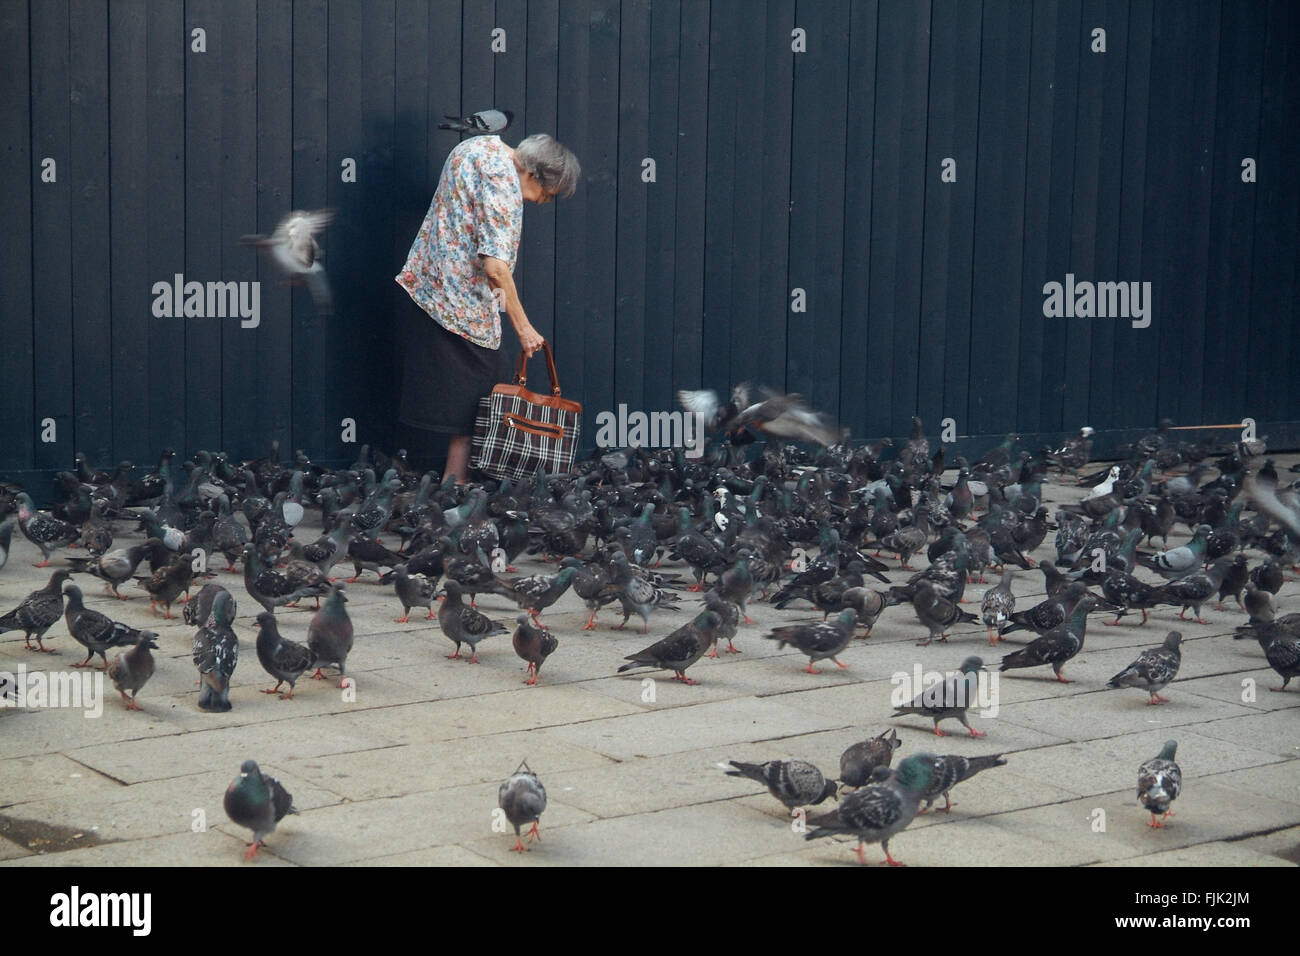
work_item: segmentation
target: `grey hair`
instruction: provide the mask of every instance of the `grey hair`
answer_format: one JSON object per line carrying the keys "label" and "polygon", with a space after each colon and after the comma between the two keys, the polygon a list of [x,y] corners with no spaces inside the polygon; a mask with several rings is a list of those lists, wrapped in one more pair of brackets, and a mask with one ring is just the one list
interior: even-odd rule
{"label": "grey hair", "polygon": [[523,139],[515,149],[516,157],[524,170],[532,173],[544,189],[559,196],[568,197],[574,193],[581,173],[579,161],[573,153],[548,134],[534,134]]}

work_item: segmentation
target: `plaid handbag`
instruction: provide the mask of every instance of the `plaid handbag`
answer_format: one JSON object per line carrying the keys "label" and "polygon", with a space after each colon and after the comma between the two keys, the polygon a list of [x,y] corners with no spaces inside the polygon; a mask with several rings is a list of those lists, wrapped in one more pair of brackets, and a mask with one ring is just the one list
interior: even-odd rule
{"label": "plaid handbag", "polygon": [[471,466],[492,477],[516,480],[535,474],[539,465],[549,474],[571,472],[580,432],[582,405],[578,402],[562,398],[550,343],[542,342],[552,386],[550,396],[526,390],[526,354],[520,353],[513,384],[497,384],[489,395],[480,400],[472,442]]}

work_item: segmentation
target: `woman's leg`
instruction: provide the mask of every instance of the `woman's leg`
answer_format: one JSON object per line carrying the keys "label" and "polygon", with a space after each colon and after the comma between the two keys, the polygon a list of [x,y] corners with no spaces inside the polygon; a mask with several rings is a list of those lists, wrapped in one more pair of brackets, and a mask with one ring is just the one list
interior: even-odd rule
{"label": "woman's leg", "polygon": [[443,477],[454,475],[457,482],[463,482],[467,479],[469,454],[471,443],[471,436],[455,436],[450,438],[448,446],[447,462]]}

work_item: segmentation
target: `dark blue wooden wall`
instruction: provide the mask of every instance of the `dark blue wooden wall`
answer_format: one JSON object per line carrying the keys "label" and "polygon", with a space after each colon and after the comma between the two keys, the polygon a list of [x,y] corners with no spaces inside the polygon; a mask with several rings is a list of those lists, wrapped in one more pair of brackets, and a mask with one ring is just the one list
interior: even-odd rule
{"label": "dark blue wooden wall", "polygon": [[[352,458],[339,421],[356,419],[358,440],[393,447],[397,327],[412,311],[393,281],[457,135],[436,129],[440,116],[497,105],[517,112],[506,141],[550,131],[579,155],[586,175],[575,198],[527,210],[518,279],[529,317],[556,346],[565,392],[594,413],[621,404],[647,411],[673,407],[673,390],[751,379],[804,393],[863,437],[904,434],[914,412],[932,426],[952,416],[961,435],[1056,434],[1089,424],[1113,438],[1169,415],[1182,425],[1254,419],[1286,435],[1300,418],[1300,330],[1296,330],[1297,231],[1300,226],[1300,7],[1288,0],[1038,0],[711,0],[197,0],[107,4],[104,0],[13,0],[0,5],[0,122],[0,219],[0,472],[9,477],[66,467],[77,449],[99,462],[151,460],[163,446],[260,455],[272,439],[326,461]],[[322,318],[304,291],[284,288],[237,237],[270,229],[287,208],[337,207],[325,244],[338,313]],[[1117,319],[1045,319],[1042,286],[1071,272],[1081,279],[1153,282],[1154,321],[1144,330]],[[196,280],[262,280],[261,327],[245,330],[236,319],[153,317],[151,284],[179,273]],[[1242,182],[1243,158],[1256,160],[1258,182]],[[356,183],[340,180],[345,158],[356,160]],[[57,181],[41,181],[44,158],[57,162]],[[57,441],[41,441],[43,419],[54,419]],[[956,161],[956,182],[940,181],[946,158]],[[1105,52],[1092,52],[1094,27],[1105,29]],[[194,29],[205,30],[206,53],[191,50]],[[807,52],[792,52],[793,30],[804,30]],[[494,28],[505,30],[505,52],[491,51]],[[642,181],[644,158],[654,158],[656,181]],[[806,296],[806,312],[791,311],[794,288]]]}

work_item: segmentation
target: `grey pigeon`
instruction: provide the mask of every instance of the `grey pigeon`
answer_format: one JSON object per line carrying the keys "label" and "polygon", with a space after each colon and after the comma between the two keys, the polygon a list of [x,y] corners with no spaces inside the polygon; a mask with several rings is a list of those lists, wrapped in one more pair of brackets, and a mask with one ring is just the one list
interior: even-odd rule
{"label": "grey pigeon", "polygon": [[216,593],[208,619],[194,636],[192,658],[200,676],[199,707],[204,710],[223,712],[230,710],[232,706],[229,700],[229,683],[238,662],[239,642],[231,626],[235,616],[234,600],[228,591]]}
{"label": "grey pigeon", "polygon": [[1179,669],[1181,661],[1180,645],[1183,639],[1180,632],[1170,631],[1161,647],[1144,649],[1135,661],[1108,681],[1108,686],[1114,688],[1138,687],[1149,694],[1148,705],[1169,702],[1159,692],[1173,680]]}
{"label": "grey pigeon", "polygon": [[395,592],[404,610],[403,615],[395,621],[399,623],[407,623],[410,610],[414,607],[425,606],[428,610],[426,619],[433,619],[435,615],[432,608],[436,587],[422,575],[409,575],[406,564],[400,564],[393,569]]}
{"label": "grey pigeon", "polygon": [[998,585],[985,592],[981,605],[981,619],[988,630],[989,644],[996,647],[1002,631],[1011,621],[1011,616],[1014,611],[1016,601],[1011,586],[1015,571],[1006,571]]}
{"label": "grey pigeon", "polygon": [[1213,596],[1222,584],[1225,576],[1235,560],[1234,556],[1224,556],[1213,562],[1207,570],[1195,571],[1169,582],[1153,591],[1148,600],[1155,604],[1181,605],[1179,620],[1185,619],[1185,613],[1189,606],[1193,609],[1197,623],[1206,624],[1211,623],[1201,616],[1201,606]]}
{"label": "grey pigeon", "polygon": [[308,647],[314,657],[310,666],[317,668],[311,679],[324,679],[322,668],[326,665],[337,666],[340,674],[339,687],[344,687],[346,678],[345,671],[346,659],[352,648],[354,639],[354,626],[344,606],[348,600],[340,583],[332,586],[322,608],[314,614],[308,630]]}
{"label": "grey pigeon", "polygon": [[141,632],[124,623],[116,622],[99,612],[84,607],[81,590],[75,585],[68,583],[63,588],[68,601],[64,614],[68,630],[75,640],[88,650],[87,658],[79,663],[73,663],[74,667],[89,667],[95,654],[100,654],[105,672],[109,668],[105,653],[109,648],[130,646],[136,643]]}
{"label": "grey pigeon", "polygon": [[334,209],[324,209],[310,212],[297,210],[287,213],[270,236],[246,235],[240,241],[261,248],[285,275],[289,284],[307,284],[319,311],[326,313],[332,312],[332,300],[328,279],[321,260],[323,253],[316,238],[330,223],[334,216]]}
{"label": "grey pigeon", "polygon": [[863,787],[846,796],[835,811],[808,822],[814,826],[804,837],[809,840],[841,833],[855,834],[859,840],[856,852],[861,863],[866,863],[864,844],[880,842],[886,855],[886,862],[892,866],[902,865],[891,856],[887,847],[890,839],[905,828],[915,818],[923,792],[930,783],[935,755],[922,753],[904,759],[886,782]]}
{"label": "grey pigeon", "polygon": [[871,780],[873,773],[880,768],[888,768],[892,762],[893,752],[902,744],[895,728],[874,737],[854,744],[845,750],[840,759],[840,782],[847,786],[858,787],[867,785]]}
{"label": "grey pigeon", "polygon": [[1164,551],[1151,556],[1141,555],[1138,562],[1144,566],[1155,571],[1168,580],[1174,580],[1200,568],[1204,561],[1208,537],[1212,530],[1209,525],[1201,524],[1196,527],[1193,538],[1185,545]]}
{"label": "grey pigeon", "polygon": [[463,604],[461,586],[454,580],[448,579],[444,586],[446,596],[437,614],[442,631],[456,646],[455,653],[446,656],[450,659],[459,658],[461,645],[467,642],[471,647],[472,653],[468,663],[478,663],[477,644],[483,639],[492,635],[509,633],[508,629],[475,609]]}
{"label": "grey pigeon", "polygon": [[1300,640],[1297,636],[1297,626],[1300,622],[1294,613],[1276,621],[1247,626],[1239,629],[1239,636],[1248,636],[1252,634],[1256,637],[1269,665],[1284,679],[1282,685],[1271,690],[1285,691],[1291,679],[1300,676]]}
{"label": "grey pigeon", "polygon": [[839,668],[847,669],[848,665],[839,662],[836,656],[844,650],[852,640],[856,619],[856,612],[851,609],[844,609],[834,622],[823,622],[812,624],[791,625],[774,628],[765,638],[778,641],[778,649],[790,644],[810,659],[806,672],[815,674],[820,672],[813,665],[815,661],[830,658]]}
{"label": "grey pigeon", "polygon": [[250,860],[265,843],[265,837],[272,833],[286,814],[299,812],[294,808],[292,797],[276,778],[262,773],[255,761],[245,760],[241,766],[239,774],[228,787],[222,800],[226,815],[236,824],[252,830],[254,839],[243,859]]}
{"label": "grey pigeon", "polygon": [[509,110],[486,109],[461,117],[445,113],[444,118],[450,121],[438,124],[438,129],[451,130],[461,133],[482,134],[499,134],[509,128],[515,114]]}
{"label": "grey pigeon", "polygon": [[[313,661],[313,653],[308,647],[283,637],[279,634],[275,616],[272,612],[263,611],[257,615],[256,621],[258,629],[256,644],[257,657],[264,670],[278,681],[275,687],[261,691],[267,694],[280,694],[280,699],[292,699],[297,679],[310,667]],[[280,685],[289,682],[290,688],[288,694],[279,693]]]}
{"label": "grey pigeon", "polygon": [[625,658],[631,662],[618,668],[619,673],[642,667],[673,669],[676,680],[693,685],[697,682],[685,676],[685,670],[701,658],[715,640],[715,633],[721,622],[720,617],[714,612],[706,609],[689,622],[654,644]]}
{"label": "grey pigeon", "polygon": [[734,638],[737,632],[741,614],[739,605],[727,599],[712,588],[703,594],[702,602],[707,608],[718,615],[721,623],[716,631],[713,646],[707,656],[718,657],[717,644],[725,640],[728,644],[728,653],[740,653],[739,649],[734,647]]}
{"label": "grey pigeon", "polygon": [[866,627],[865,637],[869,637],[877,619],[886,606],[886,596],[880,592],[866,587],[847,588],[843,593],[842,598],[844,606],[856,610],[857,624]]}
{"label": "grey pigeon", "polygon": [[725,772],[729,776],[747,778],[764,785],[772,795],[791,810],[800,807],[820,804],[829,797],[835,796],[837,789],[836,781],[825,779],[821,771],[813,764],[800,760],[774,760],[760,764],[746,763],[734,760],[729,762],[734,769]]}
{"label": "grey pigeon", "polygon": [[1174,813],[1168,808],[1181,792],[1181,770],[1175,761],[1177,742],[1169,739],[1164,745],[1158,756],[1144,762],[1139,768],[1137,798],[1140,804],[1151,813],[1150,828],[1164,828],[1163,820]]}
{"label": "grey pigeon", "polygon": [[[118,586],[130,579],[149,549],[149,542],[119,549],[91,558],[72,557],[68,559],[74,573],[87,573],[101,578],[111,590],[112,594],[122,600],[129,599],[118,591]],[[150,539],[160,543],[159,539]]]}
{"label": "grey pigeon", "polygon": [[1021,649],[1003,657],[1000,671],[1049,664],[1053,669],[1056,680],[1062,683],[1072,683],[1062,676],[1063,665],[1077,655],[1082,648],[1085,640],[1087,614],[1097,606],[1097,599],[1087,596],[1077,603],[1068,621],[1037,638]]}
{"label": "grey pigeon", "polygon": [[[42,636],[64,613],[64,601],[63,584],[70,578],[70,572],[62,568],[52,572],[50,579],[44,587],[30,593],[12,610],[0,617],[0,634],[12,630],[23,630],[26,640],[25,646],[27,650],[38,650],[44,653],[54,653],[53,649],[44,648]],[[35,637],[38,647],[33,648],[30,641]]]}
{"label": "grey pigeon", "polygon": [[940,642],[947,642],[946,630],[956,624],[977,622],[978,618],[971,613],[961,610],[956,601],[950,600],[939,593],[926,581],[920,585],[912,599],[912,606],[918,619],[929,630],[929,636],[926,640],[918,642],[918,646],[927,646],[937,637]]}
{"label": "grey pigeon", "polygon": [[[127,705],[127,710],[139,710],[136,699],[140,690],[154,673],[155,663],[150,651],[158,649],[156,641],[158,635],[151,631],[140,631],[135,646],[118,653],[106,672]],[[131,693],[131,698],[126,698],[128,689]]]}
{"label": "grey pigeon", "polygon": [[504,812],[507,820],[514,826],[516,834],[516,844],[511,851],[524,852],[530,849],[523,844],[520,831],[523,825],[531,823],[529,844],[535,839],[540,841],[539,820],[547,805],[546,791],[538,777],[527,765],[526,761],[499,787],[498,798],[499,806]]}
{"label": "grey pigeon", "polygon": [[948,813],[956,804],[950,801],[949,792],[956,784],[968,779],[981,771],[992,767],[1006,765],[1007,761],[999,754],[971,757],[949,754],[934,758],[930,783],[922,793],[927,806],[918,813],[926,813],[941,794],[945,800],[943,812]]}
{"label": "grey pigeon", "polygon": [[527,614],[523,613],[516,617],[517,626],[512,638],[512,644],[518,656],[528,664],[527,671],[531,677],[524,683],[535,686],[544,660],[558,648],[558,641],[548,629],[538,623]]}
{"label": "grey pigeon", "polygon": [[39,548],[43,557],[42,561],[33,566],[42,568],[48,566],[50,554],[55,550],[76,541],[80,534],[80,529],[77,525],[40,513],[35,509],[33,501],[27,493],[21,491],[13,497],[18,507],[18,523],[25,537]]}
{"label": "grey pigeon", "polygon": [[934,724],[933,733],[939,736],[947,736],[939,727],[941,720],[954,717],[964,726],[972,737],[982,737],[987,735],[971,727],[965,713],[978,699],[978,684],[979,672],[985,668],[982,659],[976,656],[970,656],[965,659],[956,673],[946,676],[944,680],[926,688],[908,704],[899,706],[891,716],[902,716],[908,714],[920,714],[931,718]]}

